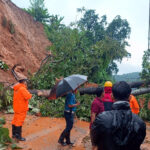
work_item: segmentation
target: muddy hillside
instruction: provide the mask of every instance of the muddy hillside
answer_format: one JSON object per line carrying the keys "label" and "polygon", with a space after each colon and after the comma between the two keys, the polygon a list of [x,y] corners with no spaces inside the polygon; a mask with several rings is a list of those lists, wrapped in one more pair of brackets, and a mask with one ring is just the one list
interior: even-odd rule
{"label": "muddy hillside", "polygon": [[22,74],[26,76],[27,76],[27,72],[33,73],[36,72],[40,65],[41,60],[45,57],[47,53],[46,48],[52,44],[47,40],[42,24],[33,20],[33,18],[27,13],[21,9],[19,8],[9,0],[0,0],[0,62],[3,61],[4,63],[8,65],[9,69],[8,71],[4,71],[4,70],[0,68],[0,82],[4,82],[2,81],[13,83],[15,80],[11,73],[10,69],[11,69],[13,65],[18,64],[20,65],[17,71]]}

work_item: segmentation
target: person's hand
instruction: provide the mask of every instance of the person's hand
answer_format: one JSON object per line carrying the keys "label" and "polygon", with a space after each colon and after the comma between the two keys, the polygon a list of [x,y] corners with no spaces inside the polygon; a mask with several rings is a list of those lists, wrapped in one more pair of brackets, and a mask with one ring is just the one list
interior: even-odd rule
{"label": "person's hand", "polygon": [[81,104],[79,103],[78,101],[76,104],[77,106]]}
{"label": "person's hand", "polygon": [[40,92],[39,90],[37,93],[38,96],[41,96],[42,94],[41,90]]}

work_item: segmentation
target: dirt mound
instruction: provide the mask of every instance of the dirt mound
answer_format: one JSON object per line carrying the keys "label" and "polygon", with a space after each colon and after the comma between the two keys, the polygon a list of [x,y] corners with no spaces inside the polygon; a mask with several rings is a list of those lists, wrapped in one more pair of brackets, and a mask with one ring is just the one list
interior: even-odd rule
{"label": "dirt mound", "polygon": [[[36,72],[40,65],[41,60],[45,57],[47,53],[46,48],[51,45],[51,44],[46,37],[42,24],[33,20],[33,16],[32,18],[28,13],[19,8],[9,0],[0,0],[0,60],[4,61],[9,67],[10,68],[15,64],[20,64],[20,73],[21,73],[27,76],[27,72],[33,73]],[[11,74],[10,70],[5,72],[1,68],[0,71],[0,82],[5,81],[7,82],[11,82],[15,81],[13,76]]]}

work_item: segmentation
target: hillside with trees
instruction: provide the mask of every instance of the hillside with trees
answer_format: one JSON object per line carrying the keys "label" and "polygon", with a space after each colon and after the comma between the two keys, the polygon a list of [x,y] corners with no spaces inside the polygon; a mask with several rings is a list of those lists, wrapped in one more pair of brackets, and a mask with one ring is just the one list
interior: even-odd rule
{"label": "hillside with trees", "polygon": [[130,73],[119,75],[113,75],[113,79],[116,81],[125,81],[129,82],[140,81],[141,80],[140,73],[141,72],[132,72],[134,73]]}
{"label": "hillside with trees", "polygon": [[[18,73],[25,74],[28,78],[28,87],[31,89],[51,89],[56,83],[56,78],[66,77],[72,74],[82,74],[88,76],[88,81],[103,87],[105,80],[114,80],[118,81],[123,80],[128,82],[140,80],[140,73],[136,72],[122,75],[117,75],[113,76],[113,74],[117,74],[118,70],[117,62],[121,62],[123,58],[127,58],[131,56],[127,49],[128,45],[128,40],[130,37],[131,29],[127,20],[118,15],[111,20],[109,23],[105,14],[98,15],[95,10],[82,7],[77,9],[77,13],[81,15],[80,19],[70,23],[68,26],[62,23],[64,18],[56,14],[52,15],[44,5],[44,0],[30,0],[30,7],[26,9],[21,9],[16,6],[9,0],[0,0],[0,22],[1,20],[0,30],[2,33],[0,37],[0,44],[1,48],[0,55],[0,82],[10,84],[14,83],[14,78],[11,74],[11,69],[14,65],[18,65],[16,69]],[[62,117],[63,115],[65,99],[61,97],[56,100],[50,101],[46,97],[38,96],[33,94],[33,96],[30,102],[30,113],[33,114],[35,113],[41,116],[58,117]],[[26,126],[30,131],[26,133],[32,141],[35,137],[38,141],[48,141],[48,145],[50,145],[48,138],[43,139],[39,139],[39,135],[50,133],[49,135],[57,135],[51,131],[51,128],[58,124],[59,126],[53,130],[59,132],[61,129],[61,124],[53,122],[48,120],[48,124],[44,120],[45,118],[36,119],[36,121],[40,120],[37,124],[34,119],[31,121],[28,115],[30,124],[27,123]],[[91,108],[91,103],[95,95],[81,95],[77,93],[76,97],[80,104],[76,116],[81,120],[89,121],[91,113],[90,106]],[[0,83],[0,111],[12,112],[12,97],[13,93],[12,89],[5,85]],[[144,54],[143,59],[141,78],[147,81],[150,79],[150,50],[146,50]],[[143,104],[141,108],[140,116],[148,121],[150,117],[150,112],[148,106],[150,95],[146,94],[137,98],[143,100]],[[78,132],[82,134],[87,132],[82,132],[81,128],[75,128],[78,130],[76,139],[78,140],[80,135]],[[43,124],[43,129],[39,131],[41,119]],[[33,144],[37,147],[39,143]],[[87,131],[89,131],[89,126],[87,126]],[[150,85],[146,85],[147,89]],[[36,133],[33,133],[36,129]],[[56,147],[55,141],[54,145]]]}

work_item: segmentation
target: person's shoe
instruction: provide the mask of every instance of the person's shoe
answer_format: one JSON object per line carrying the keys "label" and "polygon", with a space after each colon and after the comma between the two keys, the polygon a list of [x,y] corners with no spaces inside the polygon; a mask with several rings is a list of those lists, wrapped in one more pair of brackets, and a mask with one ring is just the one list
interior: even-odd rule
{"label": "person's shoe", "polygon": [[15,138],[20,141],[25,141],[26,139],[22,137],[22,126],[17,126],[16,129],[16,133]]}
{"label": "person's shoe", "polygon": [[26,141],[26,139],[22,137],[16,137],[18,136],[14,137],[20,141]]}
{"label": "person's shoe", "polygon": [[16,126],[14,125],[12,125],[12,138],[16,138]]}
{"label": "person's shoe", "polygon": [[73,146],[75,144],[71,142],[66,142],[67,145],[69,145]]}
{"label": "person's shoe", "polygon": [[67,144],[65,142],[58,140],[58,143],[62,145],[62,146],[66,146]]}

